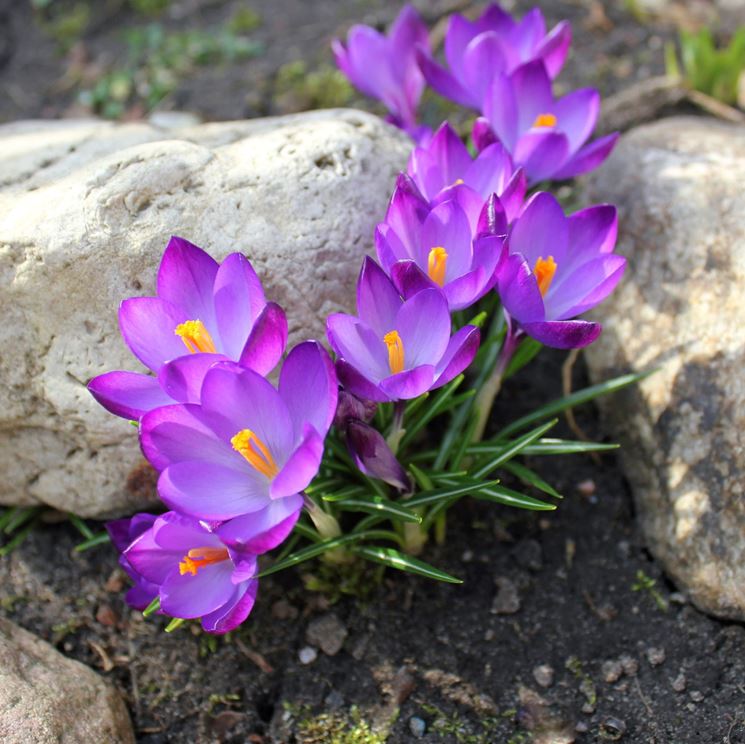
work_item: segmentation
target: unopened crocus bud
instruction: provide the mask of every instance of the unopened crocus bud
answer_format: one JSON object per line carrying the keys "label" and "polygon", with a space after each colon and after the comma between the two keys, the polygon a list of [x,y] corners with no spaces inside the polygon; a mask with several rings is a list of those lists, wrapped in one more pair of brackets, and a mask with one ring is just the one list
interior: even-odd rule
{"label": "unopened crocus bud", "polygon": [[334,422],[334,426],[340,430],[345,431],[350,420],[370,421],[375,414],[377,407],[375,402],[363,399],[355,395],[344,390],[340,390],[338,396],[338,402]]}
{"label": "unopened crocus bud", "polygon": [[369,425],[359,420],[348,421],[347,430],[347,446],[358,468],[364,473],[387,483],[403,491],[411,491],[411,483],[404,469],[397,459],[384,438],[378,431]]}

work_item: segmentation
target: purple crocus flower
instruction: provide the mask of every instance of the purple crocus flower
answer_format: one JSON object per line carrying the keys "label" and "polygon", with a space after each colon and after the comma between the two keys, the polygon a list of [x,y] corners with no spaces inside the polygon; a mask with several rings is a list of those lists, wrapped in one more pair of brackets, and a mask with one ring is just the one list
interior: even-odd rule
{"label": "purple crocus flower", "polygon": [[[449,199],[431,206],[413,189],[408,186],[405,178],[400,178],[387,212],[385,221],[377,226],[375,238],[378,257],[383,268],[391,277],[399,292],[407,299],[424,288],[441,288],[451,310],[463,309],[471,305],[494,286],[498,265],[503,255],[503,236],[507,229],[507,221],[499,199],[493,195],[484,210],[484,200],[464,184],[448,189]],[[484,212],[484,220],[475,219],[475,214]],[[492,211],[491,225],[487,218],[490,206]]]}
{"label": "purple crocus flower", "polygon": [[177,402],[195,402],[205,373],[214,362],[229,359],[265,375],[274,368],[283,354],[287,338],[287,322],[283,310],[276,304],[266,302],[261,284],[249,261],[240,253],[230,254],[220,265],[204,251],[182,238],[172,237],[163,255],[157,277],[157,297],[133,297],[122,302],[119,312],[119,325],[125,341],[133,354],[157,376],[128,371],[113,371],[94,378],[87,386],[94,396],[109,412],[135,421],[152,408]]}
{"label": "purple crocus flower", "polygon": [[479,110],[495,76],[501,74],[509,74],[523,63],[534,60],[543,61],[551,78],[556,77],[565,61],[571,41],[571,29],[568,22],[559,23],[548,35],[542,12],[536,7],[518,23],[496,4],[490,4],[479,19],[473,22],[458,14],[451,16],[445,38],[445,57],[450,69],[449,71],[439,65],[425,49],[420,49],[417,56],[420,67],[428,83],[440,94],[462,105]]}
{"label": "purple crocus flower", "polygon": [[472,158],[466,146],[448,122],[444,122],[426,146],[418,146],[413,150],[408,163],[408,173],[426,200],[436,203],[450,197],[450,188],[462,184],[480,196],[482,203],[493,193],[499,197],[509,222],[518,214],[522,206],[527,186],[525,176],[521,169],[515,169],[510,155],[501,143],[495,142],[483,148],[476,158]]}
{"label": "purple crocus flower", "polygon": [[150,529],[157,518],[154,514],[140,513],[130,518],[111,521],[105,525],[114,546],[120,554],[119,564],[135,584],[128,592],[125,597],[128,604],[138,610],[144,610],[158,594],[158,586],[144,579],[132,566],[124,555],[124,551],[138,538]]}
{"label": "purple crocus flower", "polygon": [[159,495],[169,508],[198,519],[229,520],[263,509],[274,500],[295,496],[307,486],[318,471],[323,453],[323,441],[333,419],[337,401],[337,383],[333,365],[327,352],[315,341],[298,344],[289,354],[281,370],[277,389],[258,373],[230,362],[217,363],[206,372],[201,390],[201,404],[184,404],[162,407],[146,414],[140,423],[140,440],[144,454],[160,473],[158,484]]}
{"label": "purple crocus flower", "polygon": [[297,520],[303,500],[300,495],[275,502],[245,518],[222,525],[203,522],[170,511],[154,519],[151,527],[132,542],[123,552],[123,557],[142,581],[155,588],[160,601],[160,611],[172,617],[187,619],[201,618],[202,627],[209,633],[220,634],[231,631],[246,619],[254,604],[258,588],[257,556],[279,545],[291,531]]}
{"label": "purple crocus flower", "polygon": [[600,334],[601,326],[597,323],[573,319],[601,302],[612,291],[623,275],[626,259],[613,253],[617,232],[617,215],[615,207],[608,205],[593,206],[566,217],[555,196],[541,191],[531,198],[521,216],[513,225],[507,242],[509,254],[499,271],[498,290],[505,310],[524,332],[548,346],[559,348],[576,348],[588,345]]}
{"label": "purple crocus flower", "polygon": [[383,436],[375,428],[360,420],[351,420],[347,423],[346,434],[346,440],[348,449],[360,471],[375,478],[379,479],[403,491],[411,491],[411,482],[403,467],[397,459]]}
{"label": "purple crocus flower", "polygon": [[430,288],[421,290],[410,299],[404,301],[390,279],[369,256],[364,261],[357,287],[358,317],[339,313],[328,316],[327,333],[331,345],[338,357],[337,368],[340,380],[349,391],[364,398],[380,402],[414,398],[451,380],[469,365],[478,350],[479,330],[472,326],[465,326],[451,337],[451,321],[446,297],[440,289]]}
{"label": "purple crocus flower", "polygon": [[[523,64],[511,75],[497,75],[484,98],[483,113],[497,137],[512,155],[515,164],[524,168],[531,184],[548,179],[567,179],[589,171],[599,166],[611,153],[619,134],[613,133],[586,144],[595,127],[600,112],[600,96],[597,90],[588,88],[578,90],[556,100],[553,95],[550,78],[544,65],[540,60]],[[474,129],[477,147],[484,144],[484,124],[478,123]]]}
{"label": "purple crocus flower", "polygon": [[429,49],[428,29],[412,5],[405,5],[386,36],[366,25],[355,25],[349,31],[346,45],[337,39],[332,42],[332,49],[338,66],[354,86],[370,97],[380,100],[389,110],[391,123],[405,130],[417,141],[427,137],[429,130],[416,124],[416,111],[425,83],[416,60],[416,48]]}

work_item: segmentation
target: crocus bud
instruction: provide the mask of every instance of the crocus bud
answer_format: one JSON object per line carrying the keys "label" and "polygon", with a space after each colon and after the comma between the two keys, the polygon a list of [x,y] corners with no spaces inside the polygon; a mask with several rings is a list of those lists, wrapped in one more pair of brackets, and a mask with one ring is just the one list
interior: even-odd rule
{"label": "crocus bud", "polygon": [[361,472],[383,481],[403,491],[411,491],[411,483],[404,469],[398,461],[382,435],[374,428],[359,420],[350,420],[347,426],[347,446],[357,466]]}
{"label": "crocus bud", "polygon": [[370,421],[375,414],[377,407],[375,402],[363,399],[344,390],[340,390],[338,396],[338,402],[334,422],[334,426],[343,431],[345,431],[350,420]]}

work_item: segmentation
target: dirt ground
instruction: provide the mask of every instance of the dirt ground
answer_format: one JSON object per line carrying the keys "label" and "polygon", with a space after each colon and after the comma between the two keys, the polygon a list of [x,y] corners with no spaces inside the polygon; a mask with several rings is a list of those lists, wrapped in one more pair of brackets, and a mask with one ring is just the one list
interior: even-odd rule
{"label": "dirt ground", "polygon": [[[386,740],[371,730],[389,730],[389,742],[500,744],[621,741],[644,744],[741,744],[745,742],[745,628],[701,615],[666,579],[645,548],[635,525],[633,500],[615,457],[532,458],[530,464],[566,496],[554,513],[531,514],[464,500],[449,516],[447,544],[426,547],[424,559],[465,580],[459,587],[390,572],[343,577],[328,575],[317,562],[264,580],[250,621],[228,637],[216,639],[189,625],[166,636],[161,619],[146,620],[123,604],[125,580],[108,546],[74,554],[80,536],[69,523],[42,526],[8,557],[0,560],[0,612],[111,679],[126,697],[139,742],[212,742],[378,744]],[[258,13],[259,22],[247,36],[261,45],[250,59],[192,67],[154,108],[189,111],[214,120],[282,113],[329,103],[363,104],[331,74],[328,40],[356,21],[385,24],[396,14],[400,2],[257,0],[251,3],[173,0],[161,16],[147,17],[123,0],[94,3],[85,31],[63,37],[49,29],[60,11],[0,0],[0,120],[81,115],[93,110],[82,92],[123,62],[122,30],[156,22],[168,31],[222,27],[245,6]],[[662,47],[672,30],[640,21],[627,10],[632,3],[540,2],[551,22],[568,17],[575,27],[574,51],[562,79],[568,88],[592,83],[608,94],[662,70]],[[561,353],[545,351],[519,378],[508,382],[494,415],[500,423],[560,394]],[[317,620],[330,624],[329,639],[346,637],[339,653],[313,655],[306,632],[318,646]],[[593,407],[578,411],[579,423],[593,439],[610,439]],[[149,104],[136,95],[128,97],[119,114],[126,119],[147,115]],[[420,5],[433,23],[445,10],[470,4],[440,1]],[[426,116],[441,116],[442,106],[431,98]],[[586,383],[581,363],[575,373],[575,385]],[[51,6],[72,8],[82,3],[52,1]]]}

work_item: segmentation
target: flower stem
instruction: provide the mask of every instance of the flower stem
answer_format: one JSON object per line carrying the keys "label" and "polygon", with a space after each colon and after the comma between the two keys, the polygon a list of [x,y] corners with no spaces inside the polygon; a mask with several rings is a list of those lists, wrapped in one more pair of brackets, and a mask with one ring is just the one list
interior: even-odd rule
{"label": "flower stem", "polygon": [[390,431],[386,439],[386,441],[393,454],[396,455],[401,440],[405,433],[403,426],[406,403],[404,400],[397,400],[394,405],[393,419]]}
{"label": "flower stem", "polygon": [[523,332],[515,328],[511,319],[507,316],[507,332],[500,352],[491,375],[479,390],[474,400],[474,409],[476,416],[476,424],[472,433],[471,442],[481,441],[496,397],[499,392],[504,375],[523,337]]}
{"label": "flower stem", "polygon": [[312,500],[307,494],[304,498],[305,507],[313,523],[321,537],[325,539],[339,537],[341,534],[341,529],[339,524],[335,517],[325,511]]}

